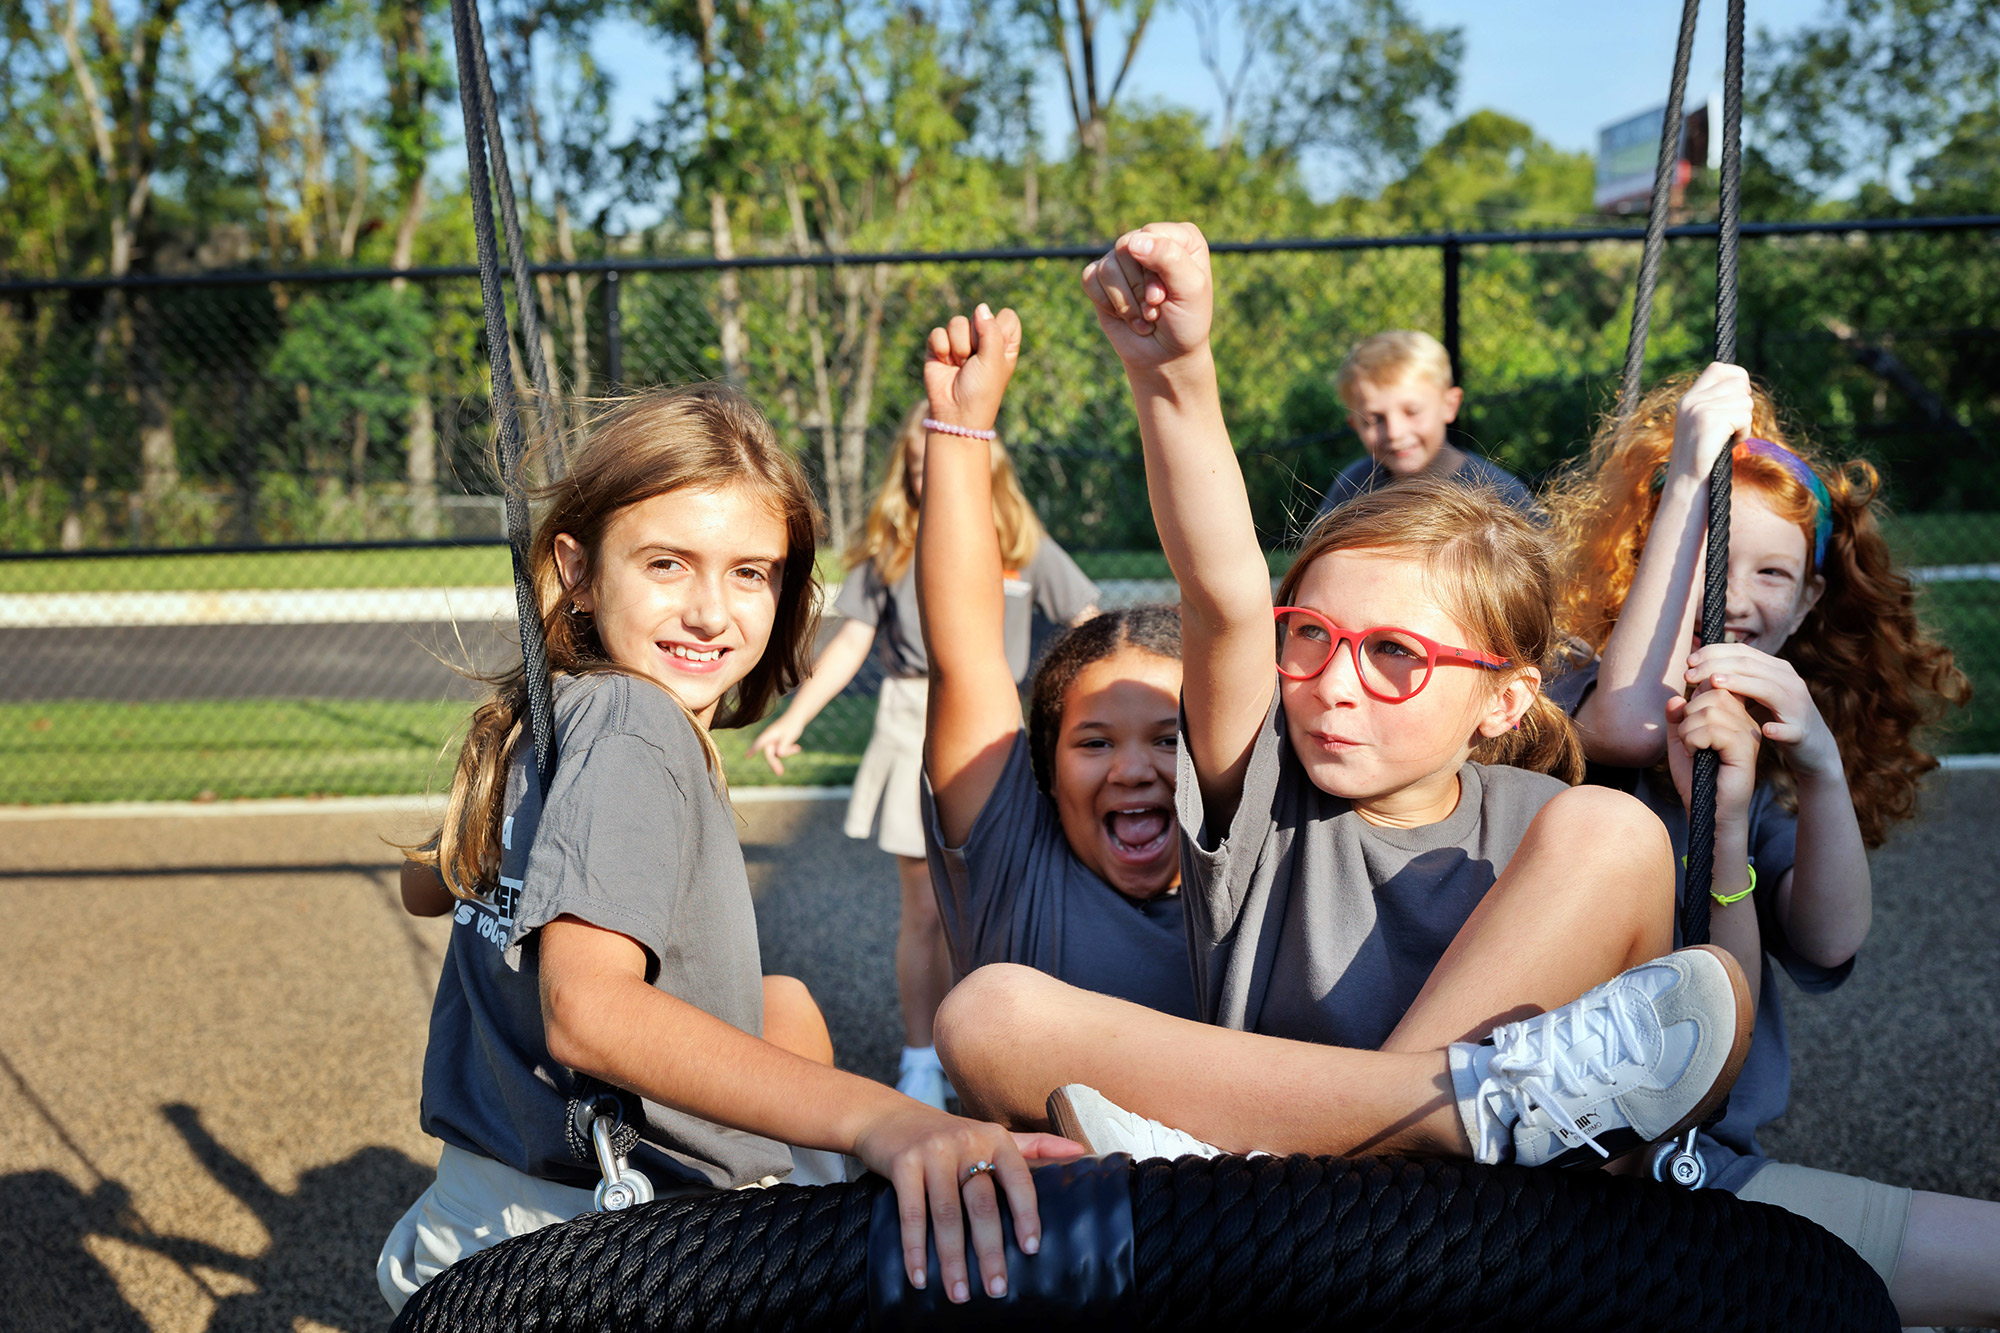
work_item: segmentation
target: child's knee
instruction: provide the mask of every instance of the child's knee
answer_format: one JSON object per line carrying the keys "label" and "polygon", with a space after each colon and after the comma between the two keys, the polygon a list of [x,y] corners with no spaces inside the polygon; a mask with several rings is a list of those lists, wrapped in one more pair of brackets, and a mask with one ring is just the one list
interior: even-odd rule
{"label": "child's knee", "polygon": [[1560,864],[1574,868],[1565,878],[1573,886],[1590,890],[1601,903],[1610,889],[1643,912],[1664,904],[1670,912],[1674,883],[1672,846],[1663,823],[1635,797],[1605,787],[1579,786],[1560,793],[1543,807],[1531,825],[1523,846],[1533,844]]}
{"label": "child's knee", "polygon": [[832,1064],[833,1056],[830,1034],[823,1014],[805,984],[796,978],[782,975],[767,975],[762,978],[765,1038],[773,1044],[820,1063]]}
{"label": "child's knee", "polygon": [[953,987],[938,1010],[935,1023],[935,1041],[949,1069],[953,1060],[974,1062],[984,1053],[1013,1047],[1032,1038],[1032,1029],[1038,1009],[1035,998],[1051,984],[1050,978],[1035,969],[1020,964],[998,963],[979,967]]}

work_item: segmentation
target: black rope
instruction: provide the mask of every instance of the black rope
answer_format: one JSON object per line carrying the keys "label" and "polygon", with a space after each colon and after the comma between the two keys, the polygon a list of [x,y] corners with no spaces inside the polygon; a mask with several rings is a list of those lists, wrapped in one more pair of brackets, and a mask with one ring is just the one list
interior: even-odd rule
{"label": "black rope", "polygon": [[[1719,200],[1715,361],[1736,363],[1739,251],[1744,0],[1729,0],[1723,105],[1722,148]],[[1712,749],[1695,753],[1689,812],[1689,841],[1682,907],[1682,944],[1698,944],[1708,941],[1714,853],[1714,828],[1719,757]],[[1708,517],[1700,642],[1707,645],[1723,640],[1728,589],[1733,448],[1725,448],[1716,460],[1708,484]]]}
{"label": "black rope", "polygon": [[551,417],[555,401],[543,345],[538,300],[530,278],[530,265],[518,216],[515,193],[485,47],[483,28],[476,1],[467,7],[470,44],[484,113],[483,117],[491,158],[494,192],[498,198],[524,348],[537,398],[535,417],[538,451],[551,479],[560,479],[564,470],[561,437]]}
{"label": "black rope", "polygon": [[1618,408],[1619,420],[1629,419],[1640,401],[1643,368],[1656,283],[1667,230],[1673,184],[1679,158],[1686,82],[1695,32],[1699,0],[1685,0],[1660,139],[1653,190],[1648,215]]}
{"label": "black rope", "polygon": [[[1899,1323],[1883,1282],[1851,1248],[1807,1219],[1718,1190],[1687,1191],[1597,1172],[1478,1166],[1467,1162],[1293,1157],[1142,1162],[1131,1170],[1128,1198],[1052,1187],[1037,1173],[1044,1232],[1097,1233],[1090,1209],[1129,1208],[1133,1246],[1128,1257],[1076,1248],[1075,1292],[1094,1290],[1087,1266],[1130,1262],[1137,1308],[1129,1322],[1110,1319],[1081,1299],[1069,1310],[986,1300],[932,1311],[930,1326],[945,1330],[1030,1328],[1035,1333],[1124,1328],[1259,1333],[1306,1329],[1519,1330],[1565,1333],[1647,1329],[1888,1332]],[[848,1185],[706,1193],[560,1223],[464,1258],[416,1293],[395,1324],[395,1333],[636,1333],[640,1330],[860,1330],[870,1325],[869,1210],[885,1183],[873,1176]],[[1010,1247],[1010,1271],[1037,1263]],[[1054,1291],[1065,1283],[1041,1274],[1032,1285]]]}
{"label": "black rope", "polygon": [[501,465],[507,534],[510,545],[527,692],[530,729],[540,783],[545,793],[553,774],[556,760],[551,692],[539,601],[526,561],[530,537],[522,439],[509,351],[506,309],[501,288],[489,180],[484,100],[477,73],[482,66],[473,41],[478,22],[472,0],[452,0],[451,9],[460,75],[459,81],[482,300],[491,379],[497,450]]}

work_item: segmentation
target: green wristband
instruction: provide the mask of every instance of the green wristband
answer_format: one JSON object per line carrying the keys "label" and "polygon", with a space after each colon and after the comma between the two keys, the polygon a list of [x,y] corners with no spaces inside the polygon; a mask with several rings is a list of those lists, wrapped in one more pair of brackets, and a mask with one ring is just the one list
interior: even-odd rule
{"label": "green wristband", "polygon": [[[1756,889],[1757,879],[1754,861],[1746,865],[1750,880],[1749,886],[1740,892],[1730,895],[1711,892],[1712,901],[1722,905],[1732,905],[1751,895]],[[1684,870],[1687,864],[1687,858],[1685,854],[1680,859]]]}

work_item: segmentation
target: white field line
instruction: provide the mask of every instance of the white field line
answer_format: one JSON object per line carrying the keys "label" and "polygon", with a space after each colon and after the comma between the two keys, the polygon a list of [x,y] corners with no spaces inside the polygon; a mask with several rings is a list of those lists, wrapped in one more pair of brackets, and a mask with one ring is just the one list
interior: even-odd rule
{"label": "white field line", "polygon": [[[508,585],[458,588],[70,592],[0,594],[0,629],[180,626],[203,625],[389,623],[480,623],[515,619],[514,591]],[[1108,609],[1146,602],[1178,602],[1178,587],[1172,579],[1100,580],[1101,604]],[[1923,567],[1910,572],[1918,583],[2000,582],[2000,563]]]}
{"label": "white field line", "polygon": [[[62,805],[0,806],[0,823],[63,820],[124,820],[148,818],[387,814],[414,814],[440,818],[444,807],[442,795],[404,795],[398,796],[262,799],[256,800],[125,802]],[[851,795],[851,786],[772,786],[734,788],[730,794],[734,804],[774,804],[799,801],[846,801]]]}

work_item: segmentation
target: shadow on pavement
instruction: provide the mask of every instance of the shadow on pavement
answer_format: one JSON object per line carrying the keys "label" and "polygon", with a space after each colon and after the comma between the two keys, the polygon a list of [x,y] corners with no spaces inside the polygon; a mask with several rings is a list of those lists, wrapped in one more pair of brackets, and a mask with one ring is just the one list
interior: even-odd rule
{"label": "shadow on pavement", "polygon": [[[210,1134],[196,1108],[177,1102],[160,1110],[210,1176],[255,1215],[271,1239],[264,1252],[249,1258],[201,1241],[157,1234],[132,1210],[125,1186],[107,1179],[87,1193],[56,1172],[39,1170],[0,1178],[0,1290],[9,1294],[0,1329],[144,1331],[148,1325],[86,1243],[91,1236],[117,1240],[170,1259],[216,1299],[207,1333],[294,1329],[303,1320],[316,1327],[371,1332],[386,1325],[389,1312],[377,1293],[373,1267],[382,1241],[403,1211],[431,1182],[433,1172],[390,1148],[367,1146],[340,1162],[307,1170],[291,1192],[280,1191]],[[200,1275],[203,1269],[235,1278],[224,1295]]]}

